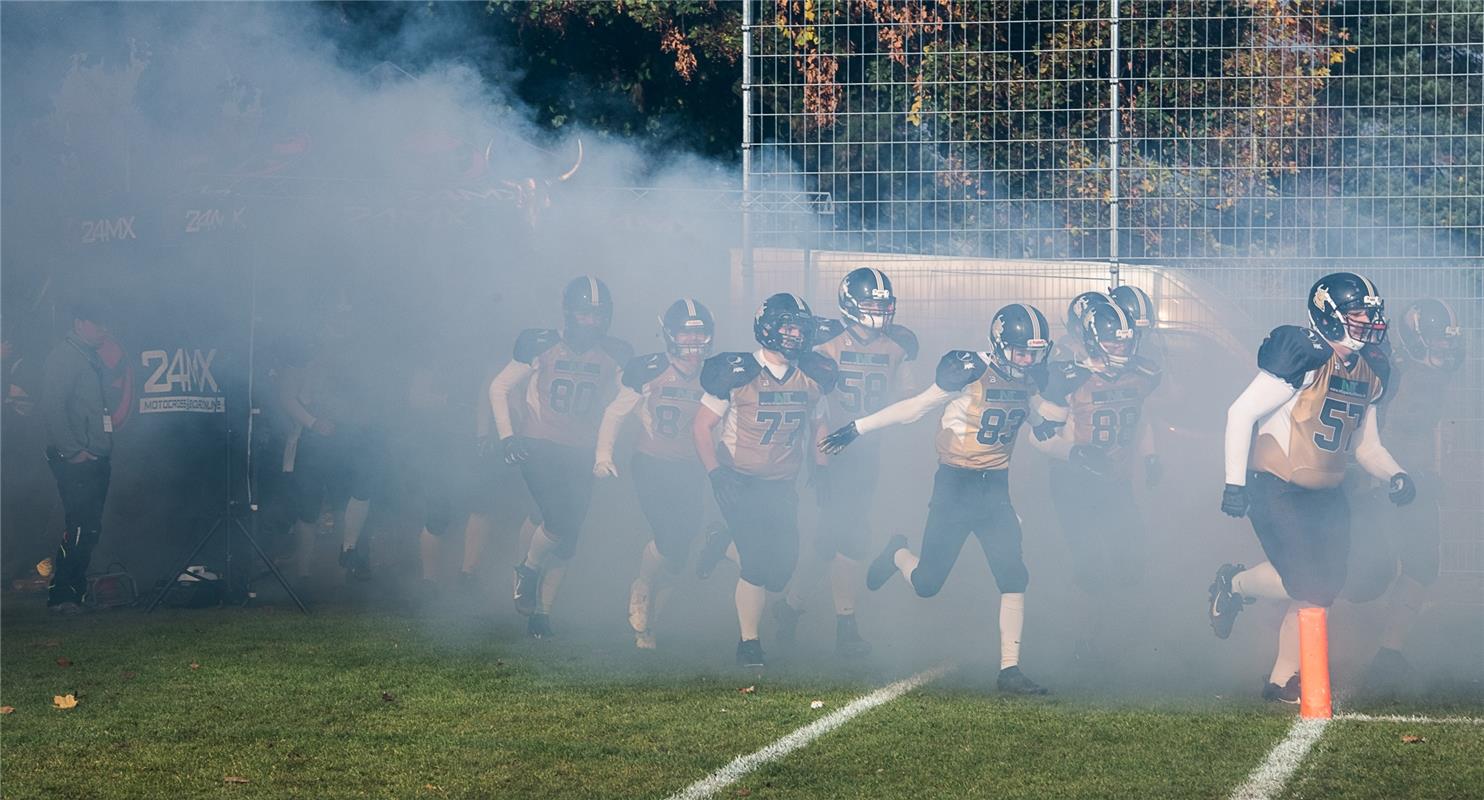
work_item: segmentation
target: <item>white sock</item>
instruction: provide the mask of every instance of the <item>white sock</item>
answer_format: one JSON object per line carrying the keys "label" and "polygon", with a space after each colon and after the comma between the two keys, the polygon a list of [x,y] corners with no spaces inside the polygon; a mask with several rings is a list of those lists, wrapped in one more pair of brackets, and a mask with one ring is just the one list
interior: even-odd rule
{"label": "white sock", "polygon": [[1427,589],[1409,576],[1403,575],[1396,582],[1391,591],[1385,615],[1385,624],[1379,643],[1381,647],[1398,651],[1403,649],[1406,633],[1413,625],[1420,614],[1425,603]]}
{"label": "white sock", "polygon": [[485,514],[471,513],[465,527],[464,551],[462,569],[463,573],[472,573],[477,569],[488,532],[490,521]]}
{"label": "white sock", "polygon": [[426,527],[421,532],[419,539],[422,574],[423,580],[434,580],[436,576],[439,557],[441,552],[439,537],[430,532]]}
{"label": "white sock", "polygon": [[351,498],[347,503],[344,514],[343,549],[350,549],[356,547],[365,524],[369,515],[370,501],[366,499]]}
{"label": "white sock", "polygon": [[811,550],[802,555],[795,572],[790,582],[785,600],[788,605],[795,610],[802,610],[816,587],[824,577],[827,564]]}
{"label": "white sock", "polygon": [[543,526],[538,526],[532,535],[524,565],[528,568],[535,570],[544,570],[555,561],[558,544],[546,531]]}
{"label": "white sock", "polygon": [[1024,593],[1005,593],[1000,597],[999,624],[1001,655],[1000,669],[1004,669],[1018,665],[1024,617]]}
{"label": "white sock", "polygon": [[915,570],[919,562],[919,558],[904,547],[896,551],[893,557],[894,562],[898,569],[910,584],[912,574]]}
{"label": "white sock", "polygon": [[759,628],[767,599],[767,594],[764,587],[754,585],[739,578],[735,592],[735,602],[739,620],[740,634],[742,641],[760,639]]}
{"label": "white sock", "polygon": [[540,611],[544,614],[550,613],[566,570],[566,562],[558,561],[544,569],[540,586]]}
{"label": "white sock", "polygon": [[740,556],[734,542],[729,543],[725,554],[726,558],[730,560],[734,563],[740,565]]}
{"label": "white sock", "polygon": [[1299,672],[1300,662],[1299,619],[1298,615],[1300,604],[1296,602],[1290,603],[1281,625],[1278,640],[1278,653],[1269,681],[1282,687],[1291,678]]}
{"label": "white sock", "polygon": [[1289,598],[1280,576],[1270,562],[1264,562],[1235,575],[1232,580],[1233,591],[1247,597],[1285,600]]}
{"label": "white sock", "polygon": [[293,528],[296,544],[296,553],[295,558],[298,577],[302,579],[308,579],[311,574],[312,561],[317,524],[308,522],[296,521]]}
{"label": "white sock", "polygon": [[859,562],[848,558],[837,553],[830,565],[830,580],[836,615],[847,615],[854,614],[857,587],[863,582],[863,565]]}

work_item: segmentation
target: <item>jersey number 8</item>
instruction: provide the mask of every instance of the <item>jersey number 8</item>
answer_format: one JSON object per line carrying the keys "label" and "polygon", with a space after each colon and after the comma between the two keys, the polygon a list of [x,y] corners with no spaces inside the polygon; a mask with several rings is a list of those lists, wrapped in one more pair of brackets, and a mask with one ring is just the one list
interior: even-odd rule
{"label": "jersey number 8", "polygon": [[1004,408],[991,408],[985,410],[981,415],[980,427],[975,439],[981,444],[989,446],[1010,444],[1014,440],[1028,413],[1023,409],[1017,408],[1007,412]]}
{"label": "jersey number 8", "polygon": [[1137,430],[1140,413],[1140,408],[1129,406],[1120,411],[1112,409],[1101,409],[1093,413],[1091,417],[1092,428],[1090,432],[1090,442],[1100,447],[1125,446],[1132,442]]}
{"label": "jersey number 8", "polygon": [[593,409],[597,393],[597,386],[589,381],[574,382],[572,379],[558,378],[553,380],[550,386],[550,405],[554,411],[565,414],[588,415]]}

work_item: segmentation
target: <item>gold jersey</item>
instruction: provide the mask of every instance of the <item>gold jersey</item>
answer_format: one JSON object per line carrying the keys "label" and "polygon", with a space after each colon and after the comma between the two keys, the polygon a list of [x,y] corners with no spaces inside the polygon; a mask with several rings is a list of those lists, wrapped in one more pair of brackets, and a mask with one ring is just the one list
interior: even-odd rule
{"label": "gold jersey", "polygon": [[693,422],[703,396],[699,373],[686,374],[664,352],[634,358],[623,370],[622,384],[639,394],[641,399],[635,411],[642,427],[636,446],[638,451],[660,459],[672,461],[693,461],[697,458],[693,433]]}
{"label": "gold jersey", "polygon": [[721,353],[706,360],[702,368],[701,381],[704,392],[729,403],[720,423],[717,452],[720,463],[746,475],[769,480],[794,479],[803,465],[805,454],[813,451],[813,442],[810,436],[814,413],[820,402],[836,385],[836,364],[818,353],[805,353],[781,378],[775,376],[750,353]]}
{"label": "gold jersey", "polygon": [[1156,390],[1162,378],[1161,368],[1150,359],[1134,356],[1124,367],[1112,375],[1075,362],[1052,364],[1045,397],[1049,403],[1065,408],[1072,431],[1074,444],[1101,448],[1118,474],[1126,474],[1134,462],[1145,400]]}
{"label": "gold jersey", "polygon": [[847,325],[840,320],[826,320],[819,328],[815,350],[838,364],[838,379],[836,389],[828,398],[831,424],[842,424],[878,411],[896,400],[901,394],[900,381],[902,363],[916,359],[918,349],[917,336],[904,326],[892,324],[879,331],[869,331],[870,337],[862,336],[862,328]]}
{"label": "gold jersey", "polygon": [[1288,402],[1258,422],[1255,444],[1249,458],[1249,469],[1265,472],[1304,488],[1321,489],[1339,487],[1353,458],[1353,445],[1368,407],[1381,398],[1390,371],[1384,356],[1370,346],[1348,357],[1342,357],[1315,332],[1294,326],[1282,326],[1274,330],[1259,350],[1259,368],[1293,384],[1299,390]]}
{"label": "gold jersey", "polygon": [[604,410],[617,391],[619,368],[631,358],[632,352],[625,343],[607,336],[580,352],[562,338],[559,331],[547,329],[528,329],[518,337],[515,349],[516,360],[534,367],[526,391],[522,435],[575,447],[593,448]]}
{"label": "gold jersey", "polygon": [[1037,370],[1023,379],[1011,378],[993,367],[985,354],[955,349],[944,355],[939,364],[935,381],[940,390],[959,393],[945,407],[936,441],[940,464],[976,470],[1007,470],[1021,428],[1031,409],[1031,400],[1039,391],[1044,370]]}

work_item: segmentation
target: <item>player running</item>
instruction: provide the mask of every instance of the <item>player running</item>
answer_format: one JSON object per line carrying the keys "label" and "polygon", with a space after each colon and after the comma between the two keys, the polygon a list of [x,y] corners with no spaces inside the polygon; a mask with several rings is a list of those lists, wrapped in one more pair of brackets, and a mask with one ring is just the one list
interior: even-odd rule
{"label": "player running", "polygon": [[696,447],[732,536],[740,569],[735,598],[741,635],[736,654],[738,664],[747,667],[765,666],[758,629],[769,592],[782,592],[787,586],[799,557],[796,480],[824,411],[823,398],[837,387],[836,362],[810,349],[819,323],[801,297],[781,292],[766,299],[754,318],[754,335],[761,348],[754,353],[728,352],[709,357],[702,366],[703,407],[696,414],[693,429]]}
{"label": "player running", "polygon": [[1329,607],[1345,585],[1350,544],[1350,508],[1341,486],[1351,455],[1369,475],[1389,482],[1391,502],[1404,506],[1416,498],[1415,484],[1382,444],[1372,406],[1384,395],[1391,371],[1380,346],[1388,333],[1383,298],[1368,278],[1342,271],[1322,277],[1309,291],[1307,306],[1312,328],[1282,325],[1271,332],[1258,351],[1258,374],[1228,410],[1225,440],[1225,485],[1221,510],[1234,518],[1248,515],[1268,560],[1248,570],[1242,565],[1222,564],[1210,588],[1209,622],[1218,638],[1227,638],[1243,605],[1257,597],[1290,601],[1279,632],[1278,654],[1262,697],[1296,704],[1300,697],[1298,612],[1301,607]]}
{"label": "player running", "polygon": [[700,368],[711,350],[715,327],[711,312],[698,301],[688,298],[674,302],[659,319],[666,351],[637,357],[625,364],[618,394],[605,410],[598,435],[593,474],[599,477],[617,477],[613,450],[624,419],[635,414],[642,425],[632,464],[635,490],[654,536],[643,549],[639,575],[630,587],[629,620],[639,649],[655,649],[653,623],[679,572],[688,561],[690,544],[703,523],[703,473],[697,460],[692,428],[701,400]]}
{"label": "player running", "polygon": [[942,588],[970,532],[978,538],[1001,594],[1000,612],[1001,666],[997,682],[1000,691],[1018,694],[1043,694],[1047,691],[1026,677],[1018,666],[1028,572],[1022,556],[1022,530],[1008,491],[1009,465],[1020,428],[1030,415],[1032,398],[1042,389],[1046,378],[1044,361],[1051,348],[1046,317],[1029,304],[1011,304],[999,310],[991,320],[988,351],[951,350],[940,359],[934,384],[915,397],[905,399],[836,430],[820,443],[822,451],[836,455],[861,435],[892,425],[911,423],[946,404],[937,438],[939,460],[919,557],[910,552],[905,536],[895,535],[868,568],[867,585],[874,592],[899,571],[920,597],[932,597]]}
{"label": "player running", "polygon": [[[855,658],[870,653],[870,644],[859,635],[855,614],[857,588],[863,576],[862,561],[868,556],[871,509],[879,475],[880,451],[874,439],[870,444],[829,459],[827,477],[816,477],[815,487],[820,509],[820,523],[814,539],[813,554],[805,553],[785,600],[773,607],[780,641],[791,642],[806,598],[827,569],[836,613],[836,653]],[[846,274],[839,287],[838,302],[843,319],[822,321],[814,350],[839,364],[838,390],[829,396],[830,420],[853,420],[879,410],[900,397],[906,363],[917,358],[918,342],[914,332],[893,322],[897,301],[888,275],[872,267],[859,267]]]}
{"label": "player running", "polygon": [[[518,465],[543,520],[533,533],[525,559],[514,568],[514,597],[517,611],[528,617],[528,634],[539,639],[551,635],[549,615],[566,563],[572,557],[588,511],[594,478],[590,460],[603,410],[617,390],[619,368],[633,356],[628,344],[607,335],[612,316],[613,300],[607,285],[591,275],[573,279],[563,291],[564,329],[527,329],[516,338],[513,360],[498,373],[489,388],[489,399],[505,462]],[[519,433],[513,418],[509,395],[522,384],[525,388]]]}

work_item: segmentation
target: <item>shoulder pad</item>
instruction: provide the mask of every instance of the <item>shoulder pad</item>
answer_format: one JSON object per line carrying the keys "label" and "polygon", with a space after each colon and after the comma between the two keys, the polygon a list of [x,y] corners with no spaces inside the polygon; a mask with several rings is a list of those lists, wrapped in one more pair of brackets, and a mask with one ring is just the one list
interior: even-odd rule
{"label": "shoulder pad", "polygon": [[1301,388],[1305,374],[1324,365],[1333,354],[1333,348],[1317,333],[1310,329],[1297,326],[1279,326],[1272,331],[1259,348],[1257,361],[1259,368],[1284,380],[1296,388]]}
{"label": "shoulder pad", "polygon": [[843,334],[846,328],[843,322],[837,319],[821,319],[815,334],[815,339],[814,346],[818,347],[825,344]]}
{"label": "shoulder pad", "polygon": [[750,352],[726,352],[708,358],[702,365],[700,380],[704,391],[720,399],[730,400],[732,390],[751,382],[763,367]]}
{"label": "shoulder pad", "polygon": [[799,360],[798,367],[805,375],[818,384],[822,393],[827,394],[834,390],[838,377],[838,366],[834,360],[821,354],[812,351],[802,355]]}
{"label": "shoulder pad", "polygon": [[643,386],[663,373],[668,369],[669,364],[667,353],[660,352],[634,358],[628,361],[623,367],[621,380],[623,385],[637,392],[642,390]]}
{"label": "shoulder pad", "polygon": [[1046,363],[1042,362],[1034,365],[1026,371],[1026,379],[1029,384],[1035,388],[1037,394],[1044,394],[1047,390],[1050,377],[1049,371]]}
{"label": "shoulder pad", "polygon": [[1152,392],[1152,387],[1157,387],[1162,378],[1162,368],[1156,361],[1135,355],[1130,364],[1135,372],[1150,382]]}
{"label": "shoulder pad", "polygon": [[919,344],[916,334],[904,326],[894,324],[887,327],[883,333],[904,350],[904,360],[911,361],[917,358],[919,351]]}
{"label": "shoulder pad", "polygon": [[1380,391],[1377,396],[1377,402],[1391,391],[1392,375],[1392,367],[1387,352],[1379,348],[1369,346],[1362,349],[1361,353],[1371,370],[1376,374],[1381,385]]}
{"label": "shoulder pad", "polygon": [[957,392],[981,378],[989,366],[976,352],[967,350],[950,350],[941,358],[937,368],[935,384],[944,391]]}
{"label": "shoulder pad", "polygon": [[1067,398],[1077,390],[1091,375],[1090,371],[1072,361],[1050,363],[1047,368],[1046,384],[1041,396],[1048,401],[1064,406],[1067,404]]}
{"label": "shoulder pad", "polygon": [[526,329],[518,335],[514,349],[514,359],[522,363],[531,364],[542,354],[553,347],[561,341],[560,332],[554,329]]}
{"label": "shoulder pad", "polygon": [[616,364],[624,365],[634,358],[634,352],[632,346],[620,339],[606,335],[600,342],[599,346]]}

